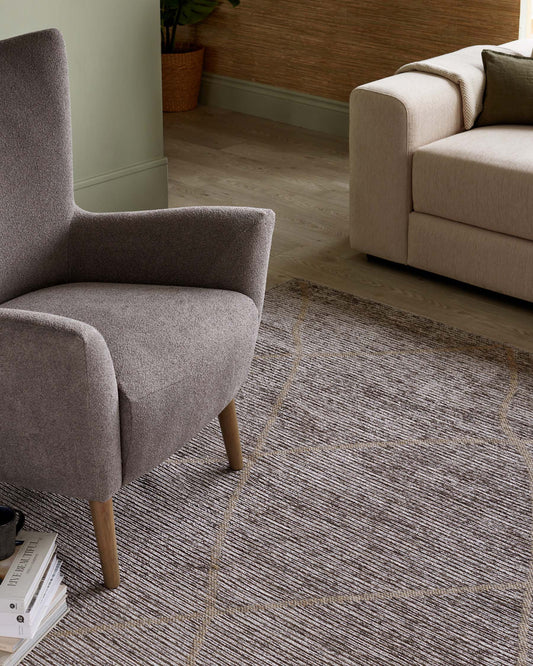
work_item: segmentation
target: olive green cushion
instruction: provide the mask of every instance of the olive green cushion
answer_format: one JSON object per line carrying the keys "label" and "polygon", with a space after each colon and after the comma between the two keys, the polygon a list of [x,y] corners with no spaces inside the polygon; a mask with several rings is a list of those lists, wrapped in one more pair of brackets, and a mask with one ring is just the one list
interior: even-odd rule
{"label": "olive green cushion", "polygon": [[484,49],[482,56],[486,77],[486,83],[482,110],[477,119],[475,125],[480,126],[503,124],[515,124],[528,125],[533,124],[533,58],[519,55],[508,54]]}

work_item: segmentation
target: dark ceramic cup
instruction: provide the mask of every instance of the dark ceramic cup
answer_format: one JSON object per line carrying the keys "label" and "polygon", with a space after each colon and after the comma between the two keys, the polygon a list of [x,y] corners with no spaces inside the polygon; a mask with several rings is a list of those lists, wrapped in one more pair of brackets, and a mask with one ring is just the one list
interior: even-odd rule
{"label": "dark ceramic cup", "polygon": [[0,560],[6,559],[12,555],[15,549],[16,543],[16,536],[25,523],[25,517],[22,511],[5,506],[0,506]]}

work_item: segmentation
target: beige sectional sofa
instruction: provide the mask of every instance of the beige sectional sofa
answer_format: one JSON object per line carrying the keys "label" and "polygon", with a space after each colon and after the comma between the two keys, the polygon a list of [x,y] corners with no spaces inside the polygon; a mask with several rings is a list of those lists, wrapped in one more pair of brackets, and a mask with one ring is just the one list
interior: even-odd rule
{"label": "beige sectional sofa", "polygon": [[[415,71],[399,74],[356,88],[350,97],[350,154],[351,168],[350,239],[353,247],[368,254],[426,270],[533,302],[533,126],[501,125],[464,130],[461,92],[456,83],[435,74]],[[503,45],[526,55],[531,55],[533,40],[522,40]]]}

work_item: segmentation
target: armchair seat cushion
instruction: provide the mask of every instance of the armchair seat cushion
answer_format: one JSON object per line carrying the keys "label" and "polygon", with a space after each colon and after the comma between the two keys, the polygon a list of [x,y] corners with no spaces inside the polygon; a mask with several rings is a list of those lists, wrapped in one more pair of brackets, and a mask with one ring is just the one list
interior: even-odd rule
{"label": "armchair seat cushion", "polygon": [[533,130],[530,126],[502,126],[478,128],[442,139],[418,149],[413,157],[413,207],[416,212],[428,214],[528,240],[533,240]]}
{"label": "armchair seat cushion", "polygon": [[70,283],[35,291],[3,303],[1,307],[55,314],[85,322],[98,330],[106,342],[114,364],[119,394],[123,478],[123,484],[133,480],[167,458],[211,420],[229,403],[246,377],[253,353],[258,327],[258,311],[251,298],[234,291],[204,288],[103,283]]}

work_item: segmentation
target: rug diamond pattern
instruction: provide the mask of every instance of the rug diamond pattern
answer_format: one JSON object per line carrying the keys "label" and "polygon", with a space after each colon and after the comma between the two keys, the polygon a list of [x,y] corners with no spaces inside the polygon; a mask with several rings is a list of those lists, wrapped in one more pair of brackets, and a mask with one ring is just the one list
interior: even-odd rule
{"label": "rug diamond pattern", "polygon": [[532,544],[533,432],[531,428],[531,360],[528,355],[424,319],[321,287],[293,281],[268,292],[260,338],[250,377],[237,400],[246,461],[241,473],[227,472],[217,426],[213,423],[157,470],[122,491],[115,503],[124,582],[117,592],[102,591],[85,504],[2,486],[6,499],[32,515],[34,528],[59,530],[64,571],[71,593],[71,614],[25,662],[29,664],[184,664],[188,666],[279,665],[533,664],[529,638],[533,587]]}

